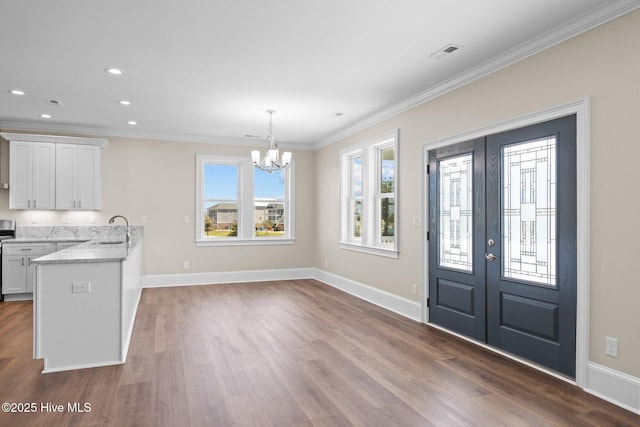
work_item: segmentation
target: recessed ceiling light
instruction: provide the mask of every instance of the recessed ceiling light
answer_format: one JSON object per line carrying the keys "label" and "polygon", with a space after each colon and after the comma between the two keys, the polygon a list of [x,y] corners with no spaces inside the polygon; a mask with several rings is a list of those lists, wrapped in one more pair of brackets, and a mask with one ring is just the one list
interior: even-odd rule
{"label": "recessed ceiling light", "polygon": [[21,90],[17,89],[12,89],[14,90],[10,90],[9,92],[14,95],[21,96],[25,94],[25,92]]}
{"label": "recessed ceiling light", "polygon": [[46,119],[50,119],[52,116],[49,114],[44,113],[39,115],[41,116],[39,117]]}
{"label": "recessed ceiling light", "polygon": [[55,106],[62,106],[62,103],[60,101],[53,99],[45,99],[45,102],[50,105]]}
{"label": "recessed ceiling light", "polygon": [[131,102],[127,100],[121,100],[118,102],[122,105],[128,106],[131,105]]}
{"label": "recessed ceiling light", "polygon": [[135,121],[128,121],[127,123],[130,125],[137,125],[137,122]]}
{"label": "recessed ceiling light", "polygon": [[106,68],[105,71],[106,72],[113,75],[119,75],[123,74],[123,71],[117,68],[109,67],[110,68]]}

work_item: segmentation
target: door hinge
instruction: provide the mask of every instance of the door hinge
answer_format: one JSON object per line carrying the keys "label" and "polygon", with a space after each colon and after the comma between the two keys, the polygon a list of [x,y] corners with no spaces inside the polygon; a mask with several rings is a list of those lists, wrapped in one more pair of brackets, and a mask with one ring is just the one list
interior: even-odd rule
{"label": "door hinge", "polygon": [[430,239],[430,233],[428,230],[426,236],[427,241],[431,240]]}
{"label": "door hinge", "polygon": [[427,297],[426,302],[427,307],[430,307],[430,298],[428,298]]}
{"label": "door hinge", "polygon": [[430,174],[430,166],[428,163],[426,166],[426,173],[429,174]]}

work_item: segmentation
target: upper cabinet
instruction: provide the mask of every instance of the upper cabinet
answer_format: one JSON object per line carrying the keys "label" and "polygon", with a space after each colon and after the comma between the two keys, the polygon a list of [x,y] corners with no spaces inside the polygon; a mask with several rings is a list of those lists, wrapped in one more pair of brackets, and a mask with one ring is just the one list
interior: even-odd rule
{"label": "upper cabinet", "polygon": [[56,144],[56,208],[70,210],[99,210],[101,203],[101,154],[100,147],[86,145],[64,144]]}
{"label": "upper cabinet", "polygon": [[10,209],[42,209],[46,210],[55,208],[55,144],[17,141],[10,141]]}
{"label": "upper cabinet", "polygon": [[101,150],[108,142],[103,139],[67,137],[8,133],[0,133],[1,136],[10,141],[10,181],[9,186],[10,198],[9,209],[68,210],[99,210],[101,206]]}

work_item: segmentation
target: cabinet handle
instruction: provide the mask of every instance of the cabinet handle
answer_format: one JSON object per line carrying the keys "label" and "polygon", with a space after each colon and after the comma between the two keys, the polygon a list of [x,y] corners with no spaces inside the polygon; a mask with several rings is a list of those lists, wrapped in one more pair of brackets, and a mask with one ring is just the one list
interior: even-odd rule
{"label": "cabinet handle", "polygon": [[33,249],[31,248],[21,248],[21,251],[30,251]]}
{"label": "cabinet handle", "polygon": [[28,208],[31,208],[31,200],[28,200]]}
{"label": "cabinet handle", "polygon": [[73,204],[73,208],[76,208],[76,202],[74,199]]}
{"label": "cabinet handle", "polygon": [[35,199],[33,202],[33,207],[35,210],[36,206],[37,201]]}
{"label": "cabinet handle", "polygon": [[25,258],[23,257],[21,261],[22,261],[22,266],[26,265],[25,264]]}
{"label": "cabinet handle", "polygon": [[82,200],[79,200],[78,203],[78,207],[81,208],[82,208]]}
{"label": "cabinet handle", "polygon": [[27,257],[27,265],[30,266],[32,265],[32,259],[31,257]]}

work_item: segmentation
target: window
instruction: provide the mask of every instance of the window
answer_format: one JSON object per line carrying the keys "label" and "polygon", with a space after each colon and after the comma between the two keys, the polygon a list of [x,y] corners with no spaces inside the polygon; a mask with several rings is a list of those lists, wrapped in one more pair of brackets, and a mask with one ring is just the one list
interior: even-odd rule
{"label": "window", "polygon": [[397,258],[397,227],[395,223],[397,211],[397,131],[392,132],[341,151],[341,248]]}
{"label": "window", "polygon": [[249,158],[228,156],[196,155],[197,175],[197,242],[199,246],[293,243],[293,210],[292,189],[293,163],[283,170],[273,172],[272,174],[256,169]]}

